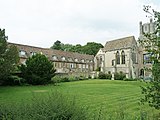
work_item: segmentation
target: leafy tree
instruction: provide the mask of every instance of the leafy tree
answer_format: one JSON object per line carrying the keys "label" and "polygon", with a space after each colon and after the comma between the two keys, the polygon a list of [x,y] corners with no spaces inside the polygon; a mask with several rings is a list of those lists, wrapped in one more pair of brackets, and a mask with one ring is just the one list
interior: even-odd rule
{"label": "leafy tree", "polygon": [[150,33],[144,34],[145,38],[144,40],[140,41],[141,44],[148,53],[150,53],[150,59],[152,62],[152,73],[153,79],[152,81],[148,83],[147,87],[142,87],[142,92],[144,95],[144,99],[143,97],[142,102],[148,102],[150,106],[151,106],[157,109],[160,109],[160,12],[158,12],[154,10],[150,10],[151,7],[149,6],[144,6],[144,11],[148,13],[149,13],[149,15],[153,16],[155,21],[156,27],[155,26],[155,31],[154,33]]}
{"label": "leafy tree", "polygon": [[10,46],[8,46],[7,41],[7,37],[5,36],[5,32],[4,28],[2,31],[0,28],[0,85],[3,84],[4,84],[14,71],[16,66],[19,61],[19,58],[18,51],[17,47],[12,45]]}
{"label": "leafy tree", "polygon": [[100,48],[103,48],[103,45],[99,43],[92,42],[88,42],[84,47],[83,45],[83,53],[91,55],[96,55]]}
{"label": "leafy tree", "polygon": [[66,51],[72,51],[72,50],[74,46],[71,44],[62,44],[61,50]]}
{"label": "leafy tree", "polygon": [[34,55],[26,60],[26,65],[22,65],[21,64],[20,69],[22,73],[22,77],[27,81],[27,83],[35,85],[44,84],[46,84],[50,82],[52,77],[54,76],[55,70],[53,67],[53,64],[49,61],[45,55],[37,54],[35,55]]}
{"label": "leafy tree", "polygon": [[58,39],[53,45],[51,48],[54,49],[60,50],[73,52],[77,52],[83,54],[96,55],[100,48],[103,48],[103,45],[99,43],[92,42],[88,42],[87,44],[83,46],[79,44],[75,45],[69,44],[65,44],[61,43]]}
{"label": "leafy tree", "polygon": [[62,45],[61,41],[57,40],[58,41],[54,42],[53,46],[50,48],[58,50],[62,50],[63,43]]}

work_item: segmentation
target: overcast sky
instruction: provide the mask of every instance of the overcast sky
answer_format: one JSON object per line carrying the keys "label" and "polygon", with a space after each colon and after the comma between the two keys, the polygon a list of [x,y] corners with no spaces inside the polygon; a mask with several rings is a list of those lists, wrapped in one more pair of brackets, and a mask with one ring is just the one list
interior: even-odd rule
{"label": "overcast sky", "polygon": [[137,38],[139,34],[139,21],[145,22],[149,21],[145,16],[146,14],[143,10],[143,5],[147,5],[149,4],[156,9],[160,8],[160,0],[0,0],[0,29],[6,28],[6,33],[9,42],[36,46],[41,47],[51,47],[53,43],[57,40],[59,40],[63,43],[76,44],[81,44],[83,45],[91,41],[100,43],[104,45],[106,41],[119,38],[133,35]]}

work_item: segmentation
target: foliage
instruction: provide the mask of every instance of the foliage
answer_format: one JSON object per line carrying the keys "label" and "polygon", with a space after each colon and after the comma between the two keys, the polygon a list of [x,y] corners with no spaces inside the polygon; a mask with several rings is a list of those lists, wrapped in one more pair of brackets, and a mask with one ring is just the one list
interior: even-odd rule
{"label": "foliage", "polygon": [[141,79],[137,78],[132,79],[134,78],[125,78],[122,80],[127,81],[141,81]]}
{"label": "foliage", "polygon": [[[120,118],[124,118],[123,120],[158,120],[158,110],[151,108],[147,105],[146,104],[141,106],[139,104],[139,100],[141,96],[141,90],[139,86],[144,85],[147,83],[136,81],[129,81],[105,80],[96,79],[92,80],[89,80],[72,82],[60,83],[59,86],[48,85],[34,86],[19,86],[9,87],[11,86],[4,87],[0,87],[0,105],[7,104],[5,108],[3,109],[7,109],[10,111],[14,111],[14,106],[9,107],[11,104],[18,103],[18,104],[15,104],[15,108],[20,108],[24,106],[18,105],[21,104],[26,103],[27,105],[26,106],[30,103],[32,99],[32,95],[38,95],[39,99],[36,101],[39,102],[39,100],[47,98],[48,99],[47,95],[53,93],[51,92],[59,91],[65,96],[72,100],[72,97],[68,97],[70,96],[74,96],[75,101],[78,105],[83,106],[87,108],[87,111],[85,111],[88,117],[87,120],[121,120]],[[40,106],[42,106],[41,110],[43,109],[45,113],[45,109],[49,104],[44,103]],[[66,99],[61,103],[63,104],[68,103]],[[29,110],[28,107],[24,107],[25,110],[24,112],[28,110]],[[56,96],[50,100],[57,99]],[[38,105],[36,103],[34,107],[32,110]],[[50,110],[54,109],[51,105]],[[20,113],[22,109],[19,109]],[[43,107],[44,105],[47,105],[43,108]],[[3,108],[1,107],[0,107],[1,110]],[[57,106],[59,105],[58,103]]]}
{"label": "foliage", "polygon": [[121,80],[125,79],[126,76],[125,73],[121,72],[118,73],[117,71],[114,75],[114,79],[117,80]]}
{"label": "foliage", "polygon": [[143,39],[145,40],[140,41],[141,44],[150,55],[150,59],[152,62],[152,72],[153,80],[150,81],[152,82],[149,82],[147,87],[142,87],[142,92],[144,95],[144,99],[143,97],[142,102],[148,102],[150,106],[151,106],[157,109],[160,109],[160,71],[159,73],[160,69],[160,12],[158,12],[152,9],[153,10],[149,10],[152,8],[149,6],[144,6],[144,11],[149,14],[149,15],[154,17],[155,23],[155,31],[152,33],[144,33],[145,38]]}
{"label": "foliage", "polygon": [[102,72],[99,72],[99,74],[98,78],[101,79],[106,79],[106,74]]}
{"label": "foliage", "polygon": [[54,93],[47,95],[49,96],[42,97],[34,95],[30,104],[25,102],[20,105],[15,104],[11,105],[3,104],[0,105],[0,118],[3,120],[12,120],[10,119],[17,120],[78,120],[78,119],[82,120],[86,120],[86,116],[87,116],[85,108],[78,106],[74,99],[69,98],[58,92],[54,92]]}
{"label": "foliage", "polygon": [[9,76],[11,76],[11,75],[15,70],[15,68],[19,61],[18,51],[17,47],[12,45],[10,46],[8,46],[7,41],[7,37],[5,36],[5,32],[4,28],[2,31],[0,28],[0,85],[3,84],[7,84],[5,83]]}
{"label": "foliage", "polygon": [[83,52],[86,54],[92,55],[96,55],[100,48],[103,48],[103,45],[99,43],[92,42],[88,42],[87,45],[83,46]]}
{"label": "foliage", "polygon": [[25,80],[22,78],[15,75],[12,75],[8,77],[3,84],[4,85],[24,85],[25,84]]}
{"label": "foliage", "polygon": [[62,45],[61,41],[57,40],[58,41],[54,42],[53,46],[50,48],[58,50],[62,50]]}
{"label": "foliage", "polygon": [[98,78],[101,79],[110,79],[110,81],[112,77],[111,73],[106,74],[108,73],[99,72],[99,74]]}
{"label": "foliage", "polygon": [[65,82],[70,82],[82,80],[87,80],[87,78],[83,76],[79,76],[67,75],[57,75],[53,77],[52,78],[52,83],[56,83]]}
{"label": "foliage", "polygon": [[52,77],[54,76],[55,70],[53,67],[53,64],[49,61],[45,55],[37,54],[35,55],[34,55],[26,60],[26,64],[25,65],[21,65],[20,67],[21,73],[22,71],[22,76],[26,81],[29,84],[37,85],[42,84],[46,84],[50,82]]}
{"label": "foliage", "polygon": [[65,51],[76,52],[83,54],[96,55],[100,48],[103,48],[103,45],[99,43],[92,42],[88,42],[87,44],[83,46],[79,44],[75,45],[70,44],[66,44],[60,43],[62,42],[58,40],[53,44],[54,45],[50,47],[53,49],[61,50]]}

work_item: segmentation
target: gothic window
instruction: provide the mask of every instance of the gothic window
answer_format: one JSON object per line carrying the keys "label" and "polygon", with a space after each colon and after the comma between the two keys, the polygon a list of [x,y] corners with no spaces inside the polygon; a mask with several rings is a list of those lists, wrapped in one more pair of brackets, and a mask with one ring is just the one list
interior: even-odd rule
{"label": "gothic window", "polygon": [[112,60],[112,66],[114,66],[114,60]]}
{"label": "gothic window", "polygon": [[147,64],[151,63],[151,58],[150,60],[151,54],[147,53],[145,54],[143,54],[143,64]]}
{"label": "gothic window", "polygon": [[117,51],[116,56],[116,63],[119,64],[120,64],[120,56],[119,51]]}
{"label": "gothic window", "polygon": [[125,64],[125,52],[123,50],[121,54],[122,64]]}

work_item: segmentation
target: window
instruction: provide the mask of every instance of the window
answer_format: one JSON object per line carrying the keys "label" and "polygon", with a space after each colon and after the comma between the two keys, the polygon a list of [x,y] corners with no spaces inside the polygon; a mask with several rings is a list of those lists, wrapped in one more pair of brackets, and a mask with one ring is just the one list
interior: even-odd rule
{"label": "window", "polygon": [[68,61],[73,61],[71,57],[68,57]]}
{"label": "window", "polygon": [[90,60],[91,63],[93,63],[93,60]]}
{"label": "window", "polygon": [[102,65],[102,56],[100,56],[100,65]]}
{"label": "window", "polygon": [[121,54],[122,64],[125,64],[125,52],[123,50]]}
{"label": "window", "polygon": [[75,62],[78,62],[78,60],[79,59],[75,58]]}
{"label": "window", "polygon": [[132,58],[133,64],[136,64],[137,62],[137,57],[136,53],[132,53]]}
{"label": "window", "polygon": [[114,64],[114,60],[112,60],[112,66],[116,65]]}
{"label": "window", "polygon": [[86,60],[87,63],[89,63],[89,60]]}
{"label": "window", "polygon": [[81,66],[83,65],[79,64],[79,68],[81,68]]}
{"label": "window", "polygon": [[146,64],[151,63],[150,57],[152,56],[148,53],[145,54],[143,54],[143,63]]}
{"label": "window", "polygon": [[36,55],[36,52],[30,52],[30,56]]}
{"label": "window", "polygon": [[65,61],[65,57],[63,57],[65,56],[61,57],[62,61]]}
{"label": "window", "polygon": [[120,64],[120,56],[119,51],[117,51],[116,56],[116,63],[119,64]]}
{"label": "window", "polygon": [[19,53],[20,56],[25,56],[26,55],[26,51],[21,50]]}
{"label": "window", "polygon": [[84,63],[84,59],[83,59],[80,61]]}
{"label": "window", "polygon": [[55,55],[53,55],[52,58],[53,60],[57,60],[57,56]]}
{"label": "window", "polygon": [[145,33],[148,29],[147,25],[145,25],[144,27],[145,31],[144,29]]}
{"label": "window", "polygon": [[74,64],[70,64],[70,68],[74,68]]}
{"label": "window", "polygon": [[85,64],[84,66],[83,64],[83,68],[86,68]]}
{"label": "window", "polygon": [[88,69],[88,63],[86,66],[86,69]]}

